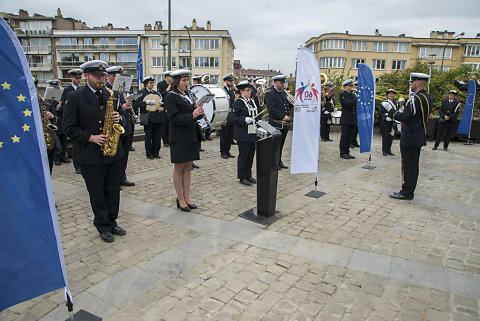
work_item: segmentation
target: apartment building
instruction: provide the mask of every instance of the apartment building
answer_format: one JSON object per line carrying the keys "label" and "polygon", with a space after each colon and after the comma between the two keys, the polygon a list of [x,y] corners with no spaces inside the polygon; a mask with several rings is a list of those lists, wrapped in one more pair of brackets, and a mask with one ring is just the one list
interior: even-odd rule
{"label": "apartment building", "polygon": [[419,61],[432,63],[434,68],[441,69],[443,60],[443,71],[458,67],[463,64],[469,64],[478,70],[480,66],[480,33],[474,38],[462,37],[450,31],[431,31],[429,38],[410,37],[403,34],[396,36],[383,36],[377,29],[373,35],[356,35],[348,33],[328,33],[308,39],[305,46],[313,51],[317,57],[323,73],[327,71],[332,74],[340,74],[344,72],[351,77],[356,77],[356,71],[359,63],[367,63],[372,69],[378,79],[382,74],[397,70],[401,70],[413,65]]}

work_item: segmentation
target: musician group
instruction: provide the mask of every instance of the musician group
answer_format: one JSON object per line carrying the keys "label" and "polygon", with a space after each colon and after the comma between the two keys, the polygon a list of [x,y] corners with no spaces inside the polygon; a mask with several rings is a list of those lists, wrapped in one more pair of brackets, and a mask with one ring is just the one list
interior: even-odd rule
{"label": "musician group", "polygon": [[[54,161],[67,162],[66,145],[60,135],[71,138],[73,160],[76,172],[83,176],[89,195],[94,218],[93,223],[104,242],[114,242],[114,235],[125,235],[126,231],[117,224],[121,186],[135,186],[134,182],[128,181],[126,176],[129,152],[134,150],[132,146],[134,129],[139,119],[145,130],[145,152],[148,159],[160,158],[161,141],[170,151],[170,160],[173,165],[173,185],[177,196],[175,202],[180,211],[190,211],[198,208],[190,194],[191,172],[195,160],[200,160],[201,141],[208,139],[208,132],[220,131],[220,156],[224,159],[236,158],[230,151],[235,139],[238,146],[237,175],[240,185],[251,186],[256,183],[252,170],[257,141],[265,136],[259,135],[257,122],[264,117],[263,112],[268,111],[268,123],[281,133],[280,162],[274,166],[275,171],[288,168],[281,159],[282,151],[287,134],[292,125],[291,118],[292,102],[285,90],[286,75],[273,76],[273,85],[265,90],[257,79],[236,81],[233,73],[223,76],[225,95],[228,99],[228,117],[216,129],[208,122],[203,105],[206,100],[196,97],[190,86],[191,71],[183,69],[165,72],[163,81],[159,82],[155,90],[155,81],[150,75],[143,79],[143,88],[133,97],[120,90],[112,91],[116,76],[124,72],[121,66],[108,67],[106,62],[95,59],[69,71],[72,84],[64,90],[60,101],[40,101],[46,109],[43,114],[46,121],[57,125],[56,132],[51,132],[47,144],[50,170]],[[394,97],[395,89],[389,89],[379,112],[382,118],[382,151],[384,156],[393,155],[391,149],[396,122],[403,123],[400,145],[402,157],[404,185],[399,193],[393,193],[391,197],[399,199],[412,199],[418,178],[418,166],[421,146],[425,145],[425,124],[432,107],[431,97],[424,91],[427,75],[413,73],[411,87],[415,94],[407,103],[404,110],[400,110]],[[340,158],[353,160],[350,149],[357,136],[356,111],[357,100],[353,80],[348,79],[342,85],[344,90],[340,93],[341,119]],[[329,143],[332,115],[338,116],[332,82],[325,82],[322,87],[321,120],[321,140]],[[260,109],[259,98],[267,105],[264,111]],[[79,86],[83,75],[86,82],[84,87]],[[51,82],[51,86],[59,86],[57,82]],[[452,119],[458,108],[453,108]],[[196,81],[205,79],[202,74]]]}

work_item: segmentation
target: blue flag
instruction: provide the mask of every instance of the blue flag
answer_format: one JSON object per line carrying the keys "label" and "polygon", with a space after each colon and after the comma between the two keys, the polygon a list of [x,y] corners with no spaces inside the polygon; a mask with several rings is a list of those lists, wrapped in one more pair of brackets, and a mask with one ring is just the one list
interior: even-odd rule
{"label": "blue flag", "polygon": [[373,129],[375,109],[375,78],[371,69],[368,65],[361,63],[358,64],[357,107],[357,116],[358,130],[360,141],[360,153],[369,152],[371,153],[372,142],[373,138]]}
{"label": "blue flag", "polygon": [[138,49],[137,64],[136,69],[137,67],[137,77],[138,85],[140,85],[142,83],[143,79],[143,62],[141,46],[141,39],[139,39],[138,42]]}
{"label": "blue flag", "polygon": [[470,79],[468,87],[467,95],[465,104],[460,122],[457,132],[459,134],[467,134],[469,139],[470,137],[471,123],[472,121],[474,105],[476,93],[476,82],[472,79]]}
{"label": "blue flag", "polygon": [[50,178],[47,154],[37,96],[28,63],[18,40],[6,22],[0,16],[0,182],[0,311],[11,306],[57,289],[65,287],[68,294],[68,289]]}

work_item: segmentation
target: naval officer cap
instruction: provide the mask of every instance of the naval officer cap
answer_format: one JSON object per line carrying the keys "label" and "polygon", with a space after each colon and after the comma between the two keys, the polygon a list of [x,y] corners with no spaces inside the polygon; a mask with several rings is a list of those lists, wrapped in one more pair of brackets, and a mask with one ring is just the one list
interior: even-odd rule
{"label": "naval officer cap", "polygon": [[353,86],[354,82],[352,79],[348,79],[342,83],[342,86],[346,86],[350,85],[348,86]]}
{"label": "naval officer cap", "polygon": [[58,86],[60,85],[60,81],[59,79],[55,79],[53,80],[48,80],[47,83],[48,84],[52,86]]}
{"label": "naval officer cap", "polygon": [[333,87],[333,82],[331,81],[329,81],[325,83],[325,86],[329,87]]}
{"label": "naval officer cap", "polygon": [[412,82],[416,80],[427,81],[430,77],[429,75],[422,73],[411,73],[410,76],[411,76],[411,80]]}
{"label": "naval officer cap", "polygon": [[164,72],[163,71],[163,75],[164,77],[171,76],[171,72],[173,71],[168,70]]}
{"label": "naval officer cap", "polygon": [[113,67],[108,67],[106,70],[107,73],[111,75],[120,74],[123,72],[123,67],[119,66],[111,66]]}
{"label": "naval officer cap", "polygon": [[395,95],[396,91],[393,89],[389,89],[386,91],[386,95],[387,95],[391,92],[393,92]]}
{"label": "naval officer cap", "polygon": [[201,81],[202,76],[200,75],[192,77],[192,80],[197,81]]}
{"label": "naval officer cap", "polygon": [[277,75],[273,77],[272,76],[272,80],[275,82],[276,81],[285,82],[286,76],[284,75]]}
{"label": "naval officer cap", "polygon": [[79,68],[75,68],[77,69],[72,69],[68,71],[68,73],[69,75],[77,78],[81,78],[83,73],[83,70]]}
{"label": "naval officer cap", "polygon": [[142,82],[144,85],[150,81],[155,81],[155,79],[151,76],[150,75],[145,77],[144,78]]}
{"label": "naval officer cap", "polygon": [[238,90],[244,90],[246,88],[250,87],[250,85],[248,81],[249,80],[243,80],[239,82],[236,86]]}
{"label": "naval officer cap", "polygon": [[449,94],[457,95],[457,91],[455,90],[451,90],[450,89]]}
{"label": "naval officer cap", "polygon": [[94,60],[86,62],[84,64],[80,65],[80,67],[83,71],[84,73],[97,74],[106,74],[106,69],[108,68],[108,64],[105,61],[101,60]]}
{"label": "naval officer cap", "polygon": [[228,74],[224,76],[223,75],[223,80],[233,81],[234,80],[234,76],[233,73],[230,73]]}
{"label": "naval officer cap", "polygon": [[170,77],[171,76],[174,78],[190,77],[191,73],[191,71],[186,69],[178,69],[180,70],[176,70],[170,73]]}
{"label": "naval officer cap", "polygon": [[261,77],[256,77],[254,78],[253,78],[252,82],[255,82],[263,78]]}

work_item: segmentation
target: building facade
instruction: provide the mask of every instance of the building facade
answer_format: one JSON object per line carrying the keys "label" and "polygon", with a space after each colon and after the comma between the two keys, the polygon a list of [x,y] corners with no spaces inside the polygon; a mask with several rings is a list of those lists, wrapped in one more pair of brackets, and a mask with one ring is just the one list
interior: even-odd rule
{"label": "building facade", "polygon": [[477,71],[480,66],[480,33],[474,38],[464,38],[456,36],[454,32],[444,31],[432,31],[429,38],[423,38],[409,37],[404,34],[397,36],[382,36],[377,29],[373,35],[355,35],[347,33],[329,33],[310,38],[305,45],[314,52],[317,57],[322,72],[327,72],[332,75],[344,73],[349,77],[357,77],[358,63],[367,63],[372,69],[378,79],[382,74],[404,69],[420,62],[431,62],[434,68],[441,68],[443,60],[443,69],[456,68],[463,64],[471,64]]}

